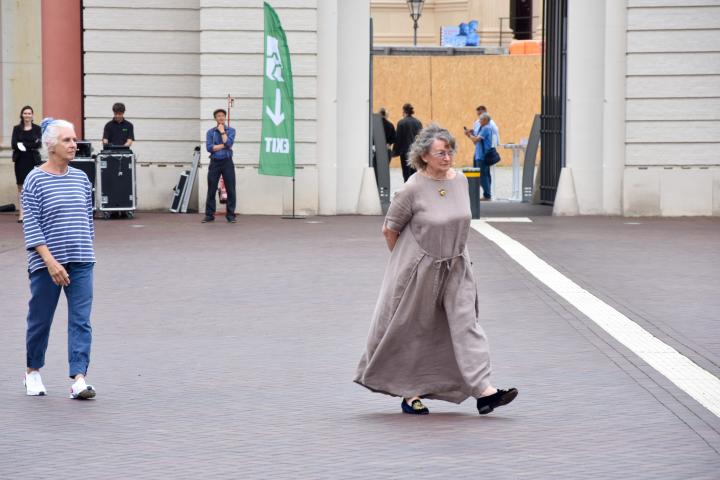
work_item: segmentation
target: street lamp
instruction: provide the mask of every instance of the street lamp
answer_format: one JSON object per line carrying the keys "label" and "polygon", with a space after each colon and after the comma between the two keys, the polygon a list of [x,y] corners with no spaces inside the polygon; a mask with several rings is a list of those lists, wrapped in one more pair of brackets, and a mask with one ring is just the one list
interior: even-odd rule
{"label": "street lamp", "polygon": [[418,21],[422,14],[422,10],[424,5],[424,0],[407,0],[408,7],[410,12],[410,15],[413,21],[414,35],[413,39],[413,43],[416,47],[417,43],[417,37]]}

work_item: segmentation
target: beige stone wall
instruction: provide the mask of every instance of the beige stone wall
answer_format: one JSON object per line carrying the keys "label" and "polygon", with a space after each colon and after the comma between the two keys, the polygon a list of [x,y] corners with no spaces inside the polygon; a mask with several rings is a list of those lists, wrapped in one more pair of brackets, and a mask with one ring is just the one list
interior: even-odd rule
{"label": "beige stone wall", "polygon": [[[113,0],[84,0],[85,136],[99,149],[104,124],[111,118],[113,101],[123,101],[127,108],[126,117],[134,124],[136,139],[133,148],[138,160],[137,182],[140,210],[167,209],[172,195],[172,189],[183,169],[189,168],[195,145],[203,145],[199,186],[200,210],[204,209],[207,185],[204,181],[209,160],[204,148],[205,132],[214,125],[212,110],[226,107],[228,93],[235,98],[230,121],[238,133],[234,144],[239,214],[281,214],[292,206],[291,182],[279,177],[258,175],[262,106],[263,30],[263,2],[259,0],[228,1],[224,0],[125,0],[121,8]],[[291,48],[295,93],[295,126],[297,177],[297,209],[307,212],[317,212],[316,132],[317,62],[317,0],[276,0],[271,2],[281,19]],[[137,8],[142,8],[143,15],[137,16]]]}
{"label": "beige stone wall", "polygon": [[[419,21],[418,36],[418,45],[435,46],[440,45],[440,30],[442,26],[456,25],[474,19],[480,22],[481,45],[498,45],[500,29],[500,17],[509,17],[509,0],[426,0],[422,15]],[[371,0],[371,14],[374,24],[374,41],[376,45],[413,45],[413,26],[406,0]],[[533,16],[537,16],[534,23],[535,31],[535,38],[541,38],[542,22],[542,0],[533,0]],[[503,44],[507,45],[511,39],[507,18],[503,24]]]}
{"label": "beige stone wall", "polygon": [[[472,143],[463,134],[463,126],[471,128],[476,117],[475,108],[481,104],[486,106],[499,128],[502,143],[516,143],[529,135],[534,115],[540,112],[541,56],[489,56],[374,56],[374,86],[373,109],[386,108],[394,125],[402,116],[402,105],[407,102],[412,103],[415,108],[416,116],[424,125],[433,121],[449,129],[458,140],[458,154],[456,162],[458,166],[471,165],[473,153]],[[499,152],[505,165],[511,162],[511,151],[500,148]],[[392,165],[397,166],[397,157]]]}
{"label": "beige stone wall", "polygon": [[10,146],[13,126],[19,122],[20,109],[25,105],[31,105],[35,112],[35,121],[39,124],[43,114],[42,100],[41,29],[40,0],[0,0],[0,77],[1,81],[0,100],[0,204],[17,203],[17,192]]}

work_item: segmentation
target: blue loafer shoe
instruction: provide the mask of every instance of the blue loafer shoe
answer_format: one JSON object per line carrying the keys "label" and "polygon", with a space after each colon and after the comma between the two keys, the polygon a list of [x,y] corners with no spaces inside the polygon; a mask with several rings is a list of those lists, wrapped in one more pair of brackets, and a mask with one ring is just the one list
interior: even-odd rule
{"label": "blue loafer shoe", "polygon": [[429,411],[419,399],[414,400],[410,406],[403,398],[401,406],[403,413],[415,415],[425,415],[429,414]]}

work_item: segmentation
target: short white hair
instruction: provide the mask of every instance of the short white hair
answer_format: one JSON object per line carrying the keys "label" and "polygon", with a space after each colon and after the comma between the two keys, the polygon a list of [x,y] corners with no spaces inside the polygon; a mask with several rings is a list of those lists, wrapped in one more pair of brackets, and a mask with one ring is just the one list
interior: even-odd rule
{"label": "short white hair", "polygon": [[58,143],[60,129],[67,128],[74,130],[74,126],[71,122],[61,119],[54,119],[49,117],[42,120],[41,124],[42,134],[42,144],[45,148],[47,150]]}
{"label": "short white hair", "polygon": [[491,117],[486,111],[479,116],[479,120],[487,119],[488,121],[488,123],[491,119]]}

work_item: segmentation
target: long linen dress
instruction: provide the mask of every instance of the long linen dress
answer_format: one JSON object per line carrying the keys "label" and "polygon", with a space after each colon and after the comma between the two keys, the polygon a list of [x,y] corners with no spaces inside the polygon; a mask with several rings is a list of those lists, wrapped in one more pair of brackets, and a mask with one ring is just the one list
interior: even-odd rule
{"label": "long linen dress", "polygon": [[478,321],[477,290],[466,245],[471,219],[467,178],[458,172],[452,180],[435,180],[420,174],[414,174],[392,201],[384,225],[400,234],[390,257],[374,313],[365,351],[358,366],[355,382],[373,391],[406,398],[416,396],[458,403],[470,397],[479,397],[488,386],[491,372],[487,339]]}

